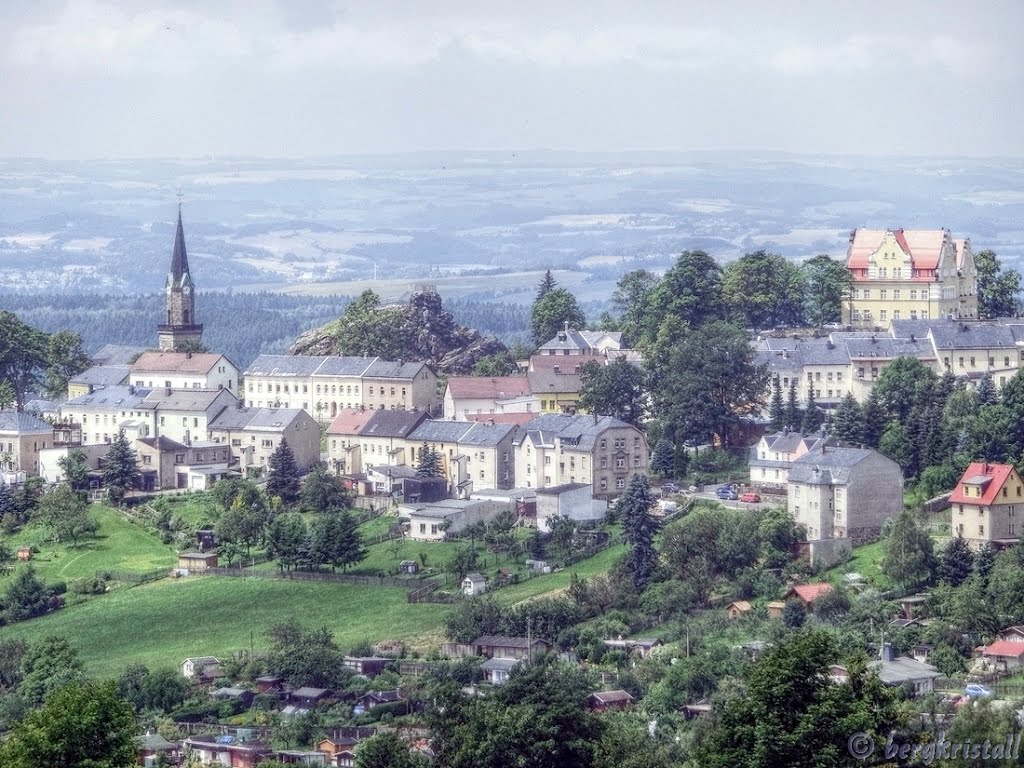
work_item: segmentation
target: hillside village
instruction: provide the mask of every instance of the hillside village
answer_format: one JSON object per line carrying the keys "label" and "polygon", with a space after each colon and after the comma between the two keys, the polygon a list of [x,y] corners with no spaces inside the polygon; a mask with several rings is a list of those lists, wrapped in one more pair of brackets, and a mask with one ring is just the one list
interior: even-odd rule
{"label": "hillside village", "polygon": [[[424,360],[388,357],[395,319],[364,294],[334,326],[314,332],[289,355],[260,354],[244,369],[204,345],[180,208],[166,285],[166,314],[155,320],[153,348],[109,345],[87,356],[68,334],[59,345],[4,312],[0,351],[0,566],[0,728],[17,733],[24,718],[58,718],[91,697],[124,717],[122,753],[137,765],[240,766],[700,765],[798,765],[806,752],[832,756],[814,765],[897,764],[846,751],[855,730],[879,745],[990,739],[1004,765],[1024,720],[1024,574],[1017,513],[1024,512],[1024,320],[1017,318],[1019,277],[947,230],[854,230],[845,263],[821,256],[798,266],[760,250],[723,267],[704,252],[685,252],[666,274],[628,273],[612,301],[618,314],[588,324],[572,295],[546,275],[532,310],[534,348],[521,358],[466,331],[467,347]],[[433,286],[417,285],[408,304],[443,313]],[[507,758],[512,743],[527,762]],[[746,727],[756,717],[768,735]]]}

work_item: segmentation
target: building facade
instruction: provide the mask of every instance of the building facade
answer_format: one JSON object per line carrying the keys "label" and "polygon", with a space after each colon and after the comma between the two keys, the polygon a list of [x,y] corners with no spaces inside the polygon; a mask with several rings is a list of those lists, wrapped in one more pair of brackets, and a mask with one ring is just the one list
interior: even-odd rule
{"label": "building facade", "polygon": [[948,230],[891,230],[857,229],[851,235],[846,264],[853,280],[850,294],[844,306],[843,319],[845,323],[861,327],[887,327],[890,321],[904,319],[976,319],[978,315],[977,294],[977,274],[969,240],[952,238]]}
{"label": "building facade", "polygon": [[968,466],[950,497],[952,533],[966,540],[976,550],[987,544],[999,548],[1019,543],[1021,524],[1020,519],[1024,512],[1024,483],[1012,465],[983,462],[974,462]]}
{"label": "building facade", "polygon": [[237,395],[239,376],[238,368],[229,359],[222,355],[210,353],[176,352],[144,352],[132,365],[130,371],[130,382],[136,386],[151,389],[163,388],[182,389],[207,389],[211,390],[226,389]]}

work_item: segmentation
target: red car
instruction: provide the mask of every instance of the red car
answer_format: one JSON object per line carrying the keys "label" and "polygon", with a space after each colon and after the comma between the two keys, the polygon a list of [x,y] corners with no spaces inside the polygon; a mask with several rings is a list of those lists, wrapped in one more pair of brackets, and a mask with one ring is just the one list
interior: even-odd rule
{"label": "red car", "polygon": [[739,499],[741,502],[752,503],[758,503],[762,500],[758,493],[751,492],[747,492],[740,495]]}

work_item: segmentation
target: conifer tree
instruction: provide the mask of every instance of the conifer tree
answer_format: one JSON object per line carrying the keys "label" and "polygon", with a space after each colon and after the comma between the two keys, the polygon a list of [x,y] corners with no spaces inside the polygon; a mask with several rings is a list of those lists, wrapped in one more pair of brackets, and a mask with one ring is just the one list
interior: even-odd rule
{"label": "conifer tree", "polygon": [[675,468],[675,447],[669,440],[662,438],[656,443],[651,460],[651,472],[661,477],[668,477],[672,475]]}
{"label": "conifer tree", "polygon": [[959,536],[954,536],[941,555],[940,576],[942,580],[951,586],[956,587],[963,583],[973,572],[975,560],[974,554],[966,540]]}
{"label": "conifer tree", "polygon": [[781,390],[781,383],[778,374],[775,374],[772,382],[772,395],[769,410],[769,415],[771,420],[770,427],[773,432],[781,431],[786,426],[787,418],[787,413]]}
{"label": "conifer tree", "polygon": [[801,420],[800,427],[801,434],[812,434],[818,431],[821,427],[825,418],[821,410],[817,405],[815,400],[813,387],[808,387],[808,401]]}
{"label": "conifer tree", "polygon": [[987,374],[979,382],[976,391],[976,398],[979,405],[985,405],[994,403],[997,399],[997,395],[992,376]]}
{"label": "conifer tree", "polygon": [[637,474],[632,477],[620,505],[624,536],[631,547],[626,562],[626,567],[631,576],[635,588],[641,592],[648,586],[657,568],[658,554],[654,547],[654,538],[658,528],[657,522],[650,512],[656,500],[650,490],[648,479],[645,475]]}
{"label": "conifer tree", "polygon": [[103,480],[111,501],[116,504],[120,503],[128,490],[137,487],[141,476],[137,463],[137,456],[121,429],[109,448],[105,457],[103,469]]}
{"label": "conifer tree", "polygon": [[13,514],[17,512],[17,507],[14,495],[8,485],[0,478],[0,518],[8,514]]}
{"label": "conifer tree", "polygon": [[986,585],[991,571],[995,564],[996,554],[992,546],[987,541],[975,555],[973,564],[974,570],[981,578]]}
{"label": "conifer tree", "polygon": [[798,399],[796,387],[796,379],[794,378],[789,389],[786,407],[786,415],[785,419],[787,428],[795,430],[799,428],[802,420],[802,413],[798,403]]}
{"label": "conifer tree", "polygon": [[862,407],[862,435],[864,444],[870,448],[877,448],[886,428],[887,420],[876,395],[873,390]]}
{"label": "conifer tree", "polygon": [[269,470],[266,491],[270,498],[279,497],[285,506],[291,506],[298,500],[300,493],[300,474],[296,463],[294,454],[286,439],[282,438],[281,442],[268,459]]}
{"label": "conifer tree", "polygon": [[545,546],[543,535],[539,529],[535,529],[529,540],[527,545],[529,554],[532,559],[540,561],[544,560],[546,555]]}
{"label": "conifer tree", "polygon": [[440,477],[442,473],[439,453],[425,442],[421,445],[419,462],[416,469],[416,476],[420,478],[427,478]]}
{"label": "conifer tree", "polygon": [[855,446],[860,445],[863,441],[863,429],[861,408],[852,394],[848,393],[840,402],[828,420],[828,432],[842,442]]}
{"label": "conifer tree", "polygon": [[557,282],[553,277],[550,269],[547,269],[539,284],[535,301],[538,301],[550,292],[557,286]]}

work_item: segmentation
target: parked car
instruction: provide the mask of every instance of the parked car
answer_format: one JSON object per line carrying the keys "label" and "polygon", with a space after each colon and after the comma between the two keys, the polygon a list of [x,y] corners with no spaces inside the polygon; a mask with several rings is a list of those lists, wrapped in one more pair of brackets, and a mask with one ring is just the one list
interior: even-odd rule
{"label": "parked car", "polygon": [[735,489],[729,486],[723,486],[718,488],[716,494],[719,499],[735,501],[739,499],[739,496]]}
{"label": "parked car", "polygon": [[981,684],[968,684],[965,688],[965,694],[970,697],[988,697],[993,695],[991,689]]}
{"label": "parked car", "polygon": [[662,493],[677,493],[681,490],[680,486],[675,483],[670,482],[664,483],[661,487]]}
{"label": "parked car", "polygon": [[750,492],[745,492],[739,496],[739,500],[746,503],[758,503],[762,500],[758,493]]}

